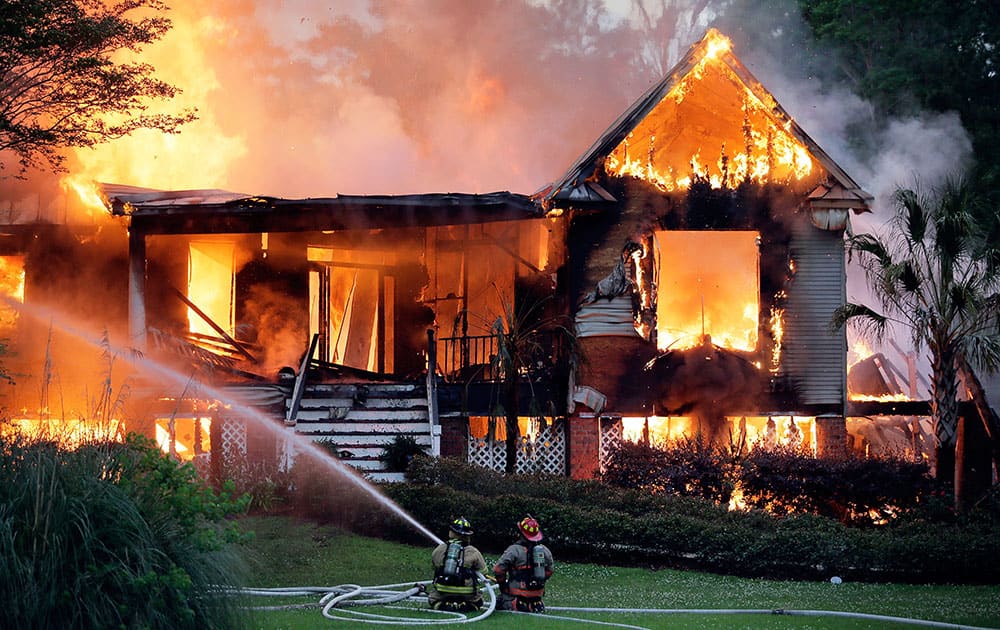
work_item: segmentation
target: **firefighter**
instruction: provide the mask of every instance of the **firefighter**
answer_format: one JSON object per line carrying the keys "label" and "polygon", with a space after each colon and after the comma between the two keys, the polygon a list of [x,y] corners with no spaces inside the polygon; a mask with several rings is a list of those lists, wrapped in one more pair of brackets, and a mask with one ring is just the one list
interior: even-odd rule
{"label": "firefighter", "polygon": [[434,579],[427,589],[429,607],[434,609],[467,612],[477,610],[484,604],[480,591],[478,574],[486,571],[485,561],[480,551],[469,543],[473,530],[470,522],[465,517],[459,517],[453,520],[449,528],[448,541],[440,544],[432,551],[432,563],[434,571]]}
{"label": "firefighter", "polygon": [[492,570],[500,587],[499,609],[538,613],[545,612],[543,600],[545,581],[551,576],[554,562],[551,551],[541,542],[542,534],[538,521],[529,515],[517,522],[518,540],[506,549]]}

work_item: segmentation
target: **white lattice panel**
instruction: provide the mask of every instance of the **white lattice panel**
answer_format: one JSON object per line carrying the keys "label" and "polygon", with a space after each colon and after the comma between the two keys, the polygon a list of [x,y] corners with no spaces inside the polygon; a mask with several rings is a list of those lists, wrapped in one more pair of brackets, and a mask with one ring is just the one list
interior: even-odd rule
{"label": "white lattice panel", "polygon": [[246,423],[240,419],[230,418],[222,418],[215,420],[220,423],[219,433],[221,442],[219,451],[230,455],[237,455],[245,456],[247,452],[247,434]]}
{"label": "white lattice panel", "polygon": [[503,471],[505,467],[505,446],[504,442],[495,440],[489,437],[475,438],[470,435],[468,438],[468,462],[486,468],[499,471]]}
{"label": "white lattice panel", "polygon": [[601,418],[600,423],[599,464],[602,472],[605,470],[611,452],[622,443],[623,437],[623,426],[620,418]]}
{"label": "white lattice panel", "polygon": [[[518,456],[515,471],[519,473],[537,473],[564,474],[566,467],[566,437],[563,423],[552,423],[544,426],[536,426],[533,438],[521,435],[518,445]],[[505,470],[506,455],[505,443],[494,439],[490,436],[478,438],[468,435],[468,462],[486,468],[499,471]]]}

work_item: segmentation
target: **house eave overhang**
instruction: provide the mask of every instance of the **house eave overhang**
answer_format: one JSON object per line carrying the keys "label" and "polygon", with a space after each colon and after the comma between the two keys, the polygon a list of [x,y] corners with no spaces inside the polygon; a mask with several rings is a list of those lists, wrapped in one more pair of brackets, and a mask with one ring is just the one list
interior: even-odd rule
{"label": "house eave overhang", "polygon": [[130,229],[149,234],[239,233],[361,230],[442,226],[531,219],[543,217],[542,209],[529,196],[507,192],[476,194],[453,193],[382,196],[362,196],[342,195],[326,198],[288,199],[212,191],[212,195],[192,194],[200,191],[147,191],[117,194],[110,187],[105,193],[112,215],[128,217]]}
{"label": "house eave overhang", "polygon": [[817,186],[808,197],[808,204],[811,221],[815,227],[829,231],[839,231],[847,228],[850,213],[859,214],[870,212],[870,204],[873,198],[870,194],[859,188],[847,188],[837,182],[828,182]]}

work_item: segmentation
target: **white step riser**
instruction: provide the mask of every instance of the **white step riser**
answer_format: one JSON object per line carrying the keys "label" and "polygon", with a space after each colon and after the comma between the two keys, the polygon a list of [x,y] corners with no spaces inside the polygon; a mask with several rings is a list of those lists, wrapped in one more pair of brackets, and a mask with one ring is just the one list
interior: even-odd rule
{"label": "white step riser", "polygon": [[414,410],[374,411],[353,409],[341,416],[342,411],[336,409],[306,410],[300,409],[296,417],[297,422],[324,421],[344,422],[345,421],[382,423],[387,422],[411,422],[428,421],[428,415],[426,410]]}
{"label": "white step riser", "polygon": [[350,451],[351,457],[338,457],[342,461],[353,465],[358,460],[378,460],[384,451],[381,447],[345,447],[344,450]]}
{"label": "white step riser", "polygon": [[398,472],[380,472],[373,471],[369,472],[366,472],[366,476],[372,481],[379,482],[399,483],[405,481],[405,474]]}
{"label": "white step riser", "polygon": [[300,409],[332,409],[354,408],[370,410],[377,409],[427,409],[427,398],[403,398],[391,399],[385,398],[369,399],[362,403],[355,404],[354,400],[347,398],[303,398],[300,402]]}
{"label": "white step riser", "polygon": [[[324,434],[311,433],[305,434],[300,432],[300,434],[309,436],[314,441],[325,441],[336,445],[340,448],[350,449],[358,447],[376,447],[380,449],[392,443],[398,434],[371,434],[345,435],[340,433]],[[417,444],[423,446],[430,446],[431,442],[430,435],[426,432],[407,434],[408,437],[412,437]]]}
{"label": "white step riser", "polygon": [[307,385],[304,392],[305,396],[310,396],[315,393],[333,392],[338,396],[348,395],[352,397],[356,393],[363,393],[370,398],[376,398],[380,392],[399,394],[397,393],[418,392],[423,391],[422,385],[408,384],[383,384],[359,386],[353,385],[321,384],[311,385]]}
{"label": "white step riser", "polygon": [[298,423],[295,427],[296,432],[309,435],[330,434],[349,434],[360,435],[369,434],[373,435],[388,434],[417,434],[430,432],[429,425],[426,421],[422,422],[388,424],[384,423],[359,424],[351,423],[327,422]]}

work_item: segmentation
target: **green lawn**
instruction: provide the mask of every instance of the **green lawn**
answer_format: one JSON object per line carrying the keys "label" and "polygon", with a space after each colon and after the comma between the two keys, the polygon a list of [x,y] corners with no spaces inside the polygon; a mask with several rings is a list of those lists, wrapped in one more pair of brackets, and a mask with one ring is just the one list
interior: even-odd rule
{"label": "green lawn", "polygon": [[[775,609],[845,611],[928,620],[965,625],[1000,628],[1000,586],[967,586],[800,582],[747,579],[684,571],[643,569],[560,562],[556,548],[556,573],[548,585],[547,606],[682,609]],[[257,517],[245,519],[244,528],[257,534],[247,548],[255,581],[251,586],[329,586],[343,584],[378,585],[430,579],[430,547],[415,547],[360,536],[283,517]],[[817,628],[897,628],[920,627],[912,624],[888,624],[883,621],[811,616],[700,614],[667,614],[585,613],[552,611],[545,617],[498,613],[478,623],[477,627],[514,629],[587,627],[577,622],[554,620],[555,614],[653,628]],[[349,628],[360,624],[326,620],[317,609],[256,612],[252,627],[266,629]],[[484,549],[488,565],[502,550]],[[275,604],[270,600],[257,600],[261,604]],[[301,603],[319,599],[297,599]]]}

